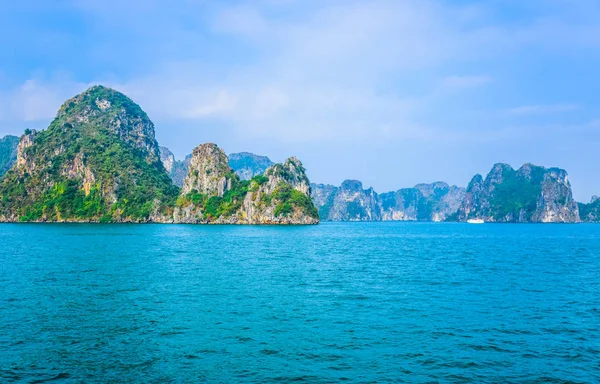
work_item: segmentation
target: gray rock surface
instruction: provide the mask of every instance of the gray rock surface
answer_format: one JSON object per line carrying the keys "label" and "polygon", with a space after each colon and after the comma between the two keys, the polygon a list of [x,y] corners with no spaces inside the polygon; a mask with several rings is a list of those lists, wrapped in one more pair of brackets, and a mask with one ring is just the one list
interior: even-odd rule
{"label": "gray rock surface", "polygon": [[371,188],[365,190],[360,182],[355,180],[347,180],[339,187],[321,184],[312,186],[312,197],[315,204],[319,209],[321,219],[331,221],[443,221],[456,214],[465,193],[464,189],[441,182],[429,184],[420,184],[412,188],[406,188],[393,192],[378,194]]}

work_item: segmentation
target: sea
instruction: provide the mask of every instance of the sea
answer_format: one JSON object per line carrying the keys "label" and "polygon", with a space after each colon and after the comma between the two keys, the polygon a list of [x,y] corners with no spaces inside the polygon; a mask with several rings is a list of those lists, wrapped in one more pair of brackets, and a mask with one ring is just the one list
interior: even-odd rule
{"label": "sea", "polygon": [[324,223],[314,226],[255,226],[48,224],[0,224],[0,383],[302,383],[600,383],[600,225],[486,224],[374,222],[370,223]]}

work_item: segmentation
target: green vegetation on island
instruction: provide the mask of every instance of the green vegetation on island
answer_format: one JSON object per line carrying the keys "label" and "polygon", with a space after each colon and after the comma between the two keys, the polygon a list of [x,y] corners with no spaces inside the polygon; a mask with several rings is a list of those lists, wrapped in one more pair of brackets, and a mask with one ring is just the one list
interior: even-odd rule
{"label": "green vegetation on island", "polygon": [[[242,215],[244,201],[247,195],[268,182],[270,178],[259,175],[248,181],[242,180],[230,170],[227,176],[229,184],[224,194],[214,196],[193,191],[182,195],[179,188],[173,184],[161,160],[161,152],[154,136],[154,126],[144,111],[128,97],[114,90],[100,86],[95,86],[65,102],[48,128],[40,132],[27,130],[21,139],[18,154],[15,153],[18,139],[11,139],[10,151],[4,148],[5,138],[0,143],[0,158],[10,169],[0,180],[0,221],[45,222],[68,221],[83,222],[177,222],[174,211],[189,203],[196,205],[207,222],[215,222],[223,218]],[[284,216],[289,213],[288,205],[310,208],[310,199],[293,192],[272,196],[272,201],[280,206],[277,213]],[[294,224],[296,220],[312,224],[316,222],[295,216],[285,222]],[[210,182],[211,176],[206,174],[202,182]],[[253,223],[250,219],[242,223]]]}

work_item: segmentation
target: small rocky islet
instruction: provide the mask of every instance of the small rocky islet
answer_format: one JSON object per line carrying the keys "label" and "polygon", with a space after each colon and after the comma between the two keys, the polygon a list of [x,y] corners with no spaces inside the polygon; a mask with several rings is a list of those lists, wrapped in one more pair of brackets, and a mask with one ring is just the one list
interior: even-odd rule
{"label": "small rocky islet", "polygon": [[321,221],[465,221],[476,218],[490,222],[555,223],[600,222],[600,199],[594,198],[587,204],[574,201],[567,171],[557,168],[548,168],[527,164],[516,170],[506,164],[495,164],[486,177],[476,174],[466,188],[436,182],[379,194],[371,188],[365,189],[360,181],[346,180],[341,185],[311,184],[300,161],[293,156],[281,164],[274,163],[267,157],[246,152],[227,154],[214,143],[201,144],[183,160],[177,160],[168,148],[159,146],[155,138],[154,125],[142,109],[122,93],[103,86],[95,86],[64,102],[48,129],[38,132],[28,129],[22,137],[8,136],[0,139],[0,222],[136,222],[218,224],[315,224]]}

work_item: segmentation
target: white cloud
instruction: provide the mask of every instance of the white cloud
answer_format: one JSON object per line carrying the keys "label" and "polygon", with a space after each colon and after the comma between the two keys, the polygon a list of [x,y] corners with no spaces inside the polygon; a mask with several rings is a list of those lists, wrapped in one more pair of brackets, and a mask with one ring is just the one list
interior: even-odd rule
{"label": "white cloud", "polygon": [[36,122],[45,120],[49,121],[55,116],[58,109],[66,99],[73,96],[79,92],[82,88],[85,89],[86,85],[68,80],[62,77],[59,77],[55,79],[47,81],[35,78],[29,79],[15,89],[0,93],[0,102],[3,106],[4,111],[0,110],[0,120],[21,121],[28,122]]}
{"label": "white cloud", "polygon": [[209,100],[199,100],[193,98],[189,101],[193,104],[189,106],[188,109],[182,112],[182,116],[189,118],[200,118],[227,113],[234,109],[237,103],[237,98],[235,95],[231,95],[228,91],[223,90],[206,98]]}
{"label": "white cloud", "polygon": [[[207,2],[188,2],[183,8],[170,6],[165,1],[125,2],[106,0],[99,5],[95,2],[74,2],[89,18],[96,28],[120,28],[143,43],[136,45],[152,46],[151,57],[134,57],[140,67],[131,76],[106,83],[124,92],[142,105],[152,118],[202,122],[215,119],[237,128],[240,135],[262,135],[285,141],[328,140],[362,140],[366,138],[393,138],[411,140],[444,140],[453,135],[465,140],[490,137],[496,134],[479,132],[465,133],[441,119],[430,118],[455,112],[444,109],[446,104],[462,96],[454,92],[440,92],[440,87],[453,90],[486,86],[494,80],[494,74],[457,75],[444,77],[446,73],[474,73],[460,68],[469,65],[477,66],[487,59],[506,55],[522,47],[541,46],[556,37],[556,29],[566,36],[555,44],[593,43],[593,39],[584,37],[594,25],[575,25],[547,17],[515,27],[497,24],[490,6],[451,6],[444,2],[430,0],[316,1],[280,1],[268,0],[224,5]],[[42,80],[34,78],[6,97],[12,107],[0,114],[29,121],[51,118],[62,101],[85,88],[86,84],[70,81]],[[514,116],[563,112],[576,109],[576,105],[534,106],[512,108],[507,114]],[[126,59],[103,45],[96,46],[91,42],[91,57]],[[223,46],[210,49],[223,49],[224,56],[213,62],[204,43],[211,39],[222,39]],[[436,79],[405,86],[419,76]],[[180,47],[185,55],[160,55],[177,52]],[[143,11],[143,18],[131,17]],[[227,50],[229,44],[239,49]]]}

